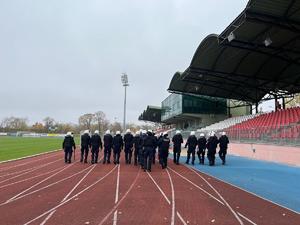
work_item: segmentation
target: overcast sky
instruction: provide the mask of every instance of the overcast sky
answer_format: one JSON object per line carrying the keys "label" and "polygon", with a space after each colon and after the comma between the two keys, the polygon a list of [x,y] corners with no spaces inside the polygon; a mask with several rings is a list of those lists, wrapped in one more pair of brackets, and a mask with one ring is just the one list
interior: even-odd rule
{"label": "overcast sky", "polygon": [[110,121],[122,121],[124,92],[120,78],[122,72],[126,72],[129,77],[127,116],[127,122],[137,122],[137,118],[148,105],[160,105],[162,100],[168,96],[167,88],[173,75],[176,71],[184,71],[189,65],[195,51],[203,38],[209,34],[222,32],[246,6],[248,0],[105,0],[0,0],[0,105],[0,119],[9,116],[16,116],[27,117],[31,123],[41,120],[47,116],[51,116],[58,121],[67,122],[77,122],[80,115],[101,110],[105,112]]}

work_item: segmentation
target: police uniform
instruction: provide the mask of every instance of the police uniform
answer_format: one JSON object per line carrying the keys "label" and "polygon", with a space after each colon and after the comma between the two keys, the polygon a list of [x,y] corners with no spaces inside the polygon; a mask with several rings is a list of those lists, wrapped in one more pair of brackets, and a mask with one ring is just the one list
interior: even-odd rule
{"label": "police uniform", "polygon": [[102,148],[102,142],[101,138],[99,134],[99,132],[95,132],[95,133],[91,138],[91,151],[92,155],[91,162],[92,164],[97,163],[98,163],[99,148],[103,149]]}
{"label": "police uniform", "polygon": [[105,133],[103,140],[104,144],[104,156],[103,163],[104,165],[107,161],[108,165],[110,162],[111,152],[113,145],[113,138],[111,134],[110,135],[110,131],[106,131],[106,135]]}
{"label": "police uniform", "polygon": [[143,141],[144,153],[144,171],[148,170],[150,173],[151,171],[152,158],[153,154],[153,149],[156,144],[156,142],[155,138],[152,133],[153,132],[147,132],[147,135]]}
{"label": "police uniform", "polygon": [[199,163],[202,164],[204,164],[204,160],[206,145],[207,140],[206,139],[204,136],[200,136],[200,138],[198,140],[198,149],[197,154],[199,159]]}
{"label": "police uniform", "polygon": [[167,168],[167,164],[169,152],[170,140],[168,137],[168,134],[166,134],[162,136],[159,138],[158,146],[159,145],[159,160],[162,167],[162,169],[163,169]]}
{"label": "police uniform", "polygon": [[221,158],[223,166],[225,164],[227,151],[228,146],[229,142],[229,140],[227,136],[225,136],[227,135],[223,133],[221,137],[219,139],[219,148],[220,146],[219,155],[220,159]]}
{"label": "police uniform", "polygon": [[207,151],[208,149],[207,156],[209,161],[209,165],[211,166],[215,165],[215,158],[216,150],[218,143],[218,139],[214,134],[210,136],[207,141]]}
{"label": "police uniform", "polygon": [[183,143],[183,139],[181,134],[179,133],[178,133],[174,135],[172,139],[173,145],[173,152],[174,160],[173,158],[174,163],[179,164],[179,160],[181,151],[181,144]]}
{"label": "police uniform", "polygon": [[87,163],[87,160],[89,149],[91,145],[90,140],[90,136],[88,132],[89,131],[85,131],[85,132],[81,137],[81,157],[80,162],[83,162],[83,158],[84,159],[84,163]]}
{"label": "police uniform", "polygon": [[119,164],[119,162],[121,150],[122,149],[124,144],[123,143],[123,139],[121,135],[117,132],[118,133],[114,136],[113,141],[113,152],[114,160],[114,164]]}
{"label": "police uniform", "polygon": [[197,145],[198,144],[197,139],[194,133],[192,133],[189,137],[185,145],[185,149],[188,145],[187,158],[187,159],[186,163],[189,164],[190,156],[192,153],[192,163],[194,166],[195,156],[195,152]]}
{"label": "police uniform", "polygon": [[139,154],[141,142],[141,138],[139,133],[138,131],[134,137],[133,141],[134,147],[134,165],[137,165],[140,160]]}
{"label": "police uniform", "polygon": [[69,133],[65,136],[62,146],[62,147],[64,150],[65,154],[64,159],[65,157],[65,163],[71,163],[72,154],[73,152],[73,148],[76,149],[76,147],[74,139],[71,134],[71,133],[67,132]]}
{"label": "police uniform", "polygon": [[127,132],[124,136],[125,153],[125,160],[126,164],[131,164],[132,153],[133,143],[133,138],[134,138],[132,134],[131,135],[130,131],[127,131]]}

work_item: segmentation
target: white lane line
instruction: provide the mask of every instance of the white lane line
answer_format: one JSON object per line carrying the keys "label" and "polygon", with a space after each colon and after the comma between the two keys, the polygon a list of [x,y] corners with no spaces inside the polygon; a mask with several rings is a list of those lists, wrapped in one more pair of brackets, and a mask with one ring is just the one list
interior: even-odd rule
{"label": "white lane line", "polygon": [[173,181],[168,170],[168,169],[166,170],[169,178],[172,192],[172,212],[171,221],[171,225],[174,225],[175,223],[175,193],[174,188]]}
{"label": "white lane line", "polygon": [[[36,155],[27,156],[15,159],[3,161],[0,162],[0,164],[8,163],[11,162],[25,159],[30,158],[36,157],[39,156],[53,153],[57,153],[57,152],[62,150],[60,149],[56,149],[58,150],[54,150],[46,152],[35,154]],[[31,161],[20,164],[14,166],[1,168],[0,171],[1,172],[5,171],[9,169],[18,167],[24,165],[30,164],[30,163],[39,161],[45,159],[53,157],[59,155],[57,154],[53,154],[53,155],[45,157],[35,160],[31,160]]]}
{"label": "white lane line", "polygon": [[171,205],[171,203],[167,196],[166,195],[156,182],[147,170],[147,173],[153,182],[159,190],[169,205]]}
{"label": "white lane line", "polygon": [[26,189],[14,196],[7,200],[6,202],[9,202],[15,199],[28,191],[37,186],[50,179],[60,173],[67,169],[73,165],[75,164],[70,164],[72,165],[69,165],[61,170],[44,179],[39,182],[36,183],[30,187]]}
{"label": "white lane line", "polygon": [[232,208],[230,205],[216,189],[201,175],[193,169],[189,167],[187,167],[187,168],[201,178],[219,197],[225,204],[230,211],[231,211],[234,216],[238,221],[241,225],[245,224],[243,222],[238,215]]}
{"label": "white lane line", "polygon": [[113,221],[113,225],[117,225],[117,220],[118,210],[116,210],[114,214]]}
{"label": "white lane line", "polygon": [[71,190],[64,198],[64,199],[61,200],[61,202],[64,202],[72,193],[82,182],[92,171],[96,166],[95,164],[82,178]]}
{"label": "white lane line", "polygon": [[52,211],[42,222],[42,223],[39,224],[41,225],[45,225],[46,223],[52,216],[56,211],[56,210]]}
{"label": "white lane line", "polygon": [[16,178],[25,174],[29,174],[28,173],[44,167],[48,165],[52,164],[58,161],[60,161],[60,159],[54,161],[41,165],[31,168],[11,173],[0,176],[0,178],[16,174],[19,174],[17,175],[9,178],[0,182],[1,183],[2,183],[9,180]]}
{"label": "white lane line", "polygon": [[61,167],[55,169],[41,174],[28,178],[18,181],[11,183],[1,186],[0,185],[0,189],[4,188],[5,187],[13,185],[19,183],[31,180],[35,178],[49,174],[61,169],[65,167],[65,165]]}
{"label": "white lane line", "polygon": [[91,188],[104,179],[109,175],[115,170],[117,166],[116,166],[112,168],[107,174],[100,178],[92,184],[86,187],[86,188],[79,192],[74,195],[63,202],[59,203],[59,204],[43,213],[31,220],[25,223],[24,225],[27,225],[37,220],[53,211],[64,205],[70,201],[77,197]]}
{"label": "white lane line", "polygon": [[178,211],[177,210],[177,215],[180,220],[183,224],[183,225],[187,225],[187,224]]}
{"label": "white lane line", "polygon": [[223,205],[225,204],[220,200],[205,190],[199,186],[188,179],[177,172],[171,168],[169,166],[168,170],[169,169],[179,176],[183,179],[185,180],[200,190],[205,193],[218,202]]}
{"label": "white lane line", "polygon": [[254,225],[258,225],[255,223],[251,220],[242,214],[238,212],[237,212],[239,216],[240,216],[244,219],[250,223]]}
{"label": "white lane line", "polygon": [[86,168],[85,169],[74,174],[72,174],[72,175],[55,182],[41,188],[25,194],[16,198],[13,200],[8,202],[4,202],[0,204],[0,206],[2,206],[15,201],[19,199],[23,198],[27,196],[35,193],[45,189],[62,182],[71,178],[77,175],[82,173],[88,169],[90,168],[90,166]]}
{"label": "white lane line", "polygon": [[119,187],[120,173],[120,164],[118,164],[118,168],[117,179],[116,189],[115,198],[115,205],[118,201],[119,197]]}
{"label": "white lane line", "polygon": [[118,206],[120,205],[130,192],[135,184],[138,178],[140,173],[140,169],[139,168],[138,173],[135,179],[127,191],[118,202],[112,209],[102,220],[99,224],[99,225],[103,225],[105,222],[114,211],[117,210]]}

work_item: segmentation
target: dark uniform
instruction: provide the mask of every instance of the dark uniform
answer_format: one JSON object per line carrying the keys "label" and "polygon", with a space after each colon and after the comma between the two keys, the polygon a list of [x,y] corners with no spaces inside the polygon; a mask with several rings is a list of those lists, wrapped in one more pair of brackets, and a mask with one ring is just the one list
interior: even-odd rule
{"label": "dark uniform", "polygon": [[91,138],[91,151],[92,155],[91,162],[92,164],[97,163],[98,163],[99,148],[103,149],[102,148],[102,142],[101,138],[99,134],[95,133]]}
{"label": "dark uniform", "polygon": [[147,139],[147,135],[146,133],[142,133],[141,135],[140,144],[139,159],[140,157],[140,164],[142,168],[142,169],[146,168],[144,165],[144,152],[145,154],[144,149],[144,144],[146,137]]}
{"label": "dark uniform", "polygon": [[192,163],[194,166],[195,156],[195,152],[197,145],[198,144],[197,139],[195,135],[190,135],[185,145],[185,149],[188,145],[187,155],[187,159],[186,163],[189,164],[190,156],[192,153]]}
{"label": "dark uniform", "polygon": [[158,139],[153,132],[152,134],[155,140],[155,143],[152,154],[152,164],[155,164],[156,156],[156,149],[158,146]]}
{"label": "dark uniform", "polygon": [[120,134],[116,134],[118,135],[114,136],[113,141],[113,150],[114,164],[119,164],[119,162],[121,150],[123,147],[123,139],[121,135]]}
{"label": "dark uniform", "polygon": [[219,148],[220,146],[219,155],[220,159],[221,158],[223,166],[225,163],[228,145],[229,144],[229,140],[227,136],[226,135],[222,135],[219,139]]}
{"label": "dark uniform", "polygon": [[66,135],[68,136],[65,136],[62,146],[63,150],[64,148],[65,156],[65,163],[71,163],[72,154],[73,152],[73,147],[75,151],[76,147],[76,144],[75,146],[74,138],[70,135]]}
{"label": "dark uniform", "polygon": [[141,145],[141,138],[139,134],[136,134],[134,137],[133,141],[134,147],[134,165],[137,165],[139,161],[140,164],[140,158],[139,153]]}
{"label": "dark uniform", "polygon": [[126,164],[131,164],[132,153],[133,143],[133,138],[134,138],[132,134],[130,133],[126,133],[124,136],[125,153],[125,160]]}
{"label": "dark uniform", "polygon": [[198,149],[197,153],[199,160],[199,162],[200,164],[204,164],[204,160],[206,145],[207,140],[205,140],[207,139],[203,136],[199,138],[198,141]]}
{"label": "dark uniform", "polygon": [[174,160],[173,160],[177,165],[179,164],[179,160],[181,151],[181,144],[183,143],[183,139],[181,134],[179,133],[180,134],[175,134],[172,139],[173,145],[173,152]]}
{"label": "dark uniform", "polygon": [[209,161],[209,165],[211,166],[215,165],[215,158],[216,150],[218,143],[218,138],[214,135],[215,136],[210,136],[207,141],[207,150],[208,148],[207,156]]}
{"label": "dark uniform", "polygon": [[104,156],[103,163],[104,165],[107,161],[108,165],[110,162],[111,152],[113,145],[113,138],[111,134],[107,133],[108,134],[105,134],[103,139],[104,145]]}
{"label": "dark uniform", "polygon": [[166,135],[160,137],[158,142],[159,150],[159,160],[162,167],[162,169],[168,168],[167,167],[167,163],[169,151],[170,143],[170,139],[168,138],[168,134],[164,134]]}
{"label": "dark uniform", "polygon": [[86,133],[81,136],[81,157],[80,162],[83,162],[83,156],[84,158],[84,163],[87,163],[87,159],[90,146],[91,146],[90,139],[90,135],[87,133]]}
{"label": "dark uniform", "polygon": [[158,157],[160,163],[161,161],[160,157],[161,155],[161,145],[163,137],[163,136],[162,132],[161,134],[158,138],[157,144],[158,146]]}
{"label": "dark uniform", "polygon": [[153,132],[147,132],[147,135],[143,141],[144,153],[144,171],[149,170],[147,171],[151,172],[151,168],[153,152],[153,149],[156,145],[156,140],[152,133]]}

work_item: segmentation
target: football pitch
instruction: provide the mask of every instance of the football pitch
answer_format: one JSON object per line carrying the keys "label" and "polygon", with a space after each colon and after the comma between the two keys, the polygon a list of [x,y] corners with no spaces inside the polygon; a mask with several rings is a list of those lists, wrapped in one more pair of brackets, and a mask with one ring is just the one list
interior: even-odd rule
{"label": "football pitch", "polygon": [[[0,137],[0,162],[3,161],[19,158],[50,151],[53,150],[61,149],[62,147],[63,138],[50,138],[44,137],[46,138],[40,137],[36,138],[26,137]],[[78,140],[75,139],[76,144],[79,144]]]}

